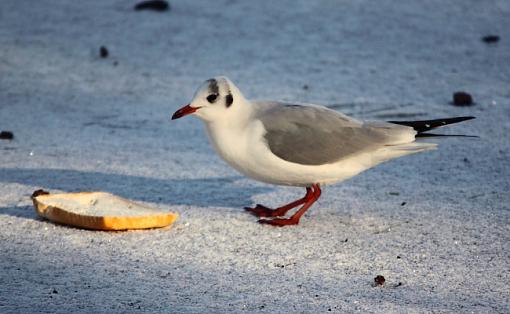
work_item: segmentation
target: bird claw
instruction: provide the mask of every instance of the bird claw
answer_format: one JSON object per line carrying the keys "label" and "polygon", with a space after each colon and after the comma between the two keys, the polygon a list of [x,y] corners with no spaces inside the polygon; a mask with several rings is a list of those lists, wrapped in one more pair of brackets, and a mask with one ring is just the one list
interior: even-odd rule
{"label": "bird claw", "polygon": [[280,211],[273,209],[267,207],[260,204],[256,204],[256,206],[252,208],[250,207],[245,207],[244,209],[254,215],[258,217],[276,217],[281,216],[281,215]]}
{"label": "bird claw", "polygon": [[288,218],[277,218],[273,219],[262,219],[258,220],[258,223],[263,224],[268,224],[274,226],[281,227],[289,225],[296,225],[300,222],[299,221],[298,219]]}

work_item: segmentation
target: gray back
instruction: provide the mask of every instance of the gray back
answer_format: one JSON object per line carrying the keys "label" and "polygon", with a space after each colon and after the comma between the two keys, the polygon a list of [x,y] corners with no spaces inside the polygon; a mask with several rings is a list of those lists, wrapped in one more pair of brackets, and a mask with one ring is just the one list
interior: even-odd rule
{"label": "gray back", "polygon": [[271,151],[280,158],[291,162],[308,165],[318,165],[332,163],[361,152],[375,150],[385,145],[397,144],[403,137],[407,137],[415,131],[410,128],[387,123],[380,123],[374,124],[364,123],[337,112],[324,107],[281,103],[265,103],[265,109],[261,110],[258,117],[262,122],[266,130],[265,138]]}

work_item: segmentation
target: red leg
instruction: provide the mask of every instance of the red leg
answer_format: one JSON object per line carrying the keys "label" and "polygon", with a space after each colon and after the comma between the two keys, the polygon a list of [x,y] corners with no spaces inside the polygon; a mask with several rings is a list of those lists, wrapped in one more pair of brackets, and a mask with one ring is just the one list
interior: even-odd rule
{"label": "red leg", "polygon": [[306,198],[304,205],[293,215],[289,218],[279,218],[268,220],[270,219],[263,219],[259,220],[259,223],[268,224],[281,227],[287,225],[297,225],[301,217],[321,195],[321,190],[318,184],[312,184],[312,192],[309,196],[308,192]]}
{"label": "red leg", "polygon": [[313,192],[311,188],[307,187],[306,190],[307,190],[306,195],[302,198],[283,206],[273,209],[264,206],[258,203],[254,208],[246,207],[245,206],[245,210],[249,212],[258,217],[277,217],[285,215],[289,210],[293,208],[306,202],[309,198]]}

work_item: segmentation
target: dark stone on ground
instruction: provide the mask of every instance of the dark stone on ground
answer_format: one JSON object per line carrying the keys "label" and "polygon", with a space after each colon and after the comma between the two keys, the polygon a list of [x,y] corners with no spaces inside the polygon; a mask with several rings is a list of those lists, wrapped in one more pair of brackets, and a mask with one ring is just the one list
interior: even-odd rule
{"label": "dark stone on ground", "polygon": [[385,282],[385,280],[384,276],[380,275],[379,275],[374,278],[375,287],[376,286],[383,286]]}
{"label": "dark stone on ground", "polygon": [[483,37],[482,36],[482,41],[489,44],[495,43],[499,42],[500,38],[498,35],[487,35]]}
{"label": "dark stone on ground", "polygon": [[7,140],[13,140],[14,136],[12,132],[10,131],[1,131],[0,134],[0,139]]}
{"label": "dark stone on ground", "polygon": [[473,100],[472,96],[468,93],[463,91],[458,91],[453,94],[453,105],[458,106],[469,106],[473,105]]}
{"label": "dark stone on ground", "polygon": [[101,46],[99,52],[100,50],[100,57],[103,58],[107,58],[109,56],[109,52],[107,48],[105,46]]}
{"label": "dark stone on ground", "polygon": [[150,0],[148,1],[142,1],[135,5],[134,9],[138,11],[141,10],[147,10],[160,11],[160,12],[169,10],[170,6],[167,1],[161,0]]}

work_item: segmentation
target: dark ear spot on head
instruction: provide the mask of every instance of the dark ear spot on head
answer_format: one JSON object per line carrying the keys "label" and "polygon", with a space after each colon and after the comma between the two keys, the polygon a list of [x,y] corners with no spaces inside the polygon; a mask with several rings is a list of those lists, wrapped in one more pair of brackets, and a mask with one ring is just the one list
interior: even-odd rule
{"label": "dark ear spot on head", "polygon": [[231,106],[233,102],[233,97],[231,93],[229,93],[226,97],[226,106],[227,108]]}

